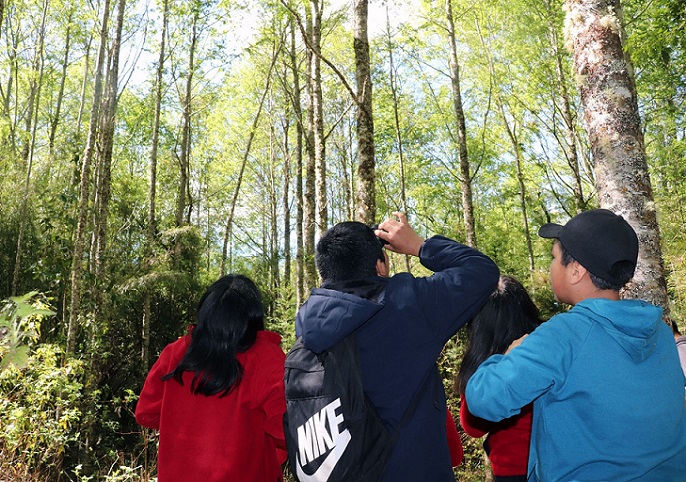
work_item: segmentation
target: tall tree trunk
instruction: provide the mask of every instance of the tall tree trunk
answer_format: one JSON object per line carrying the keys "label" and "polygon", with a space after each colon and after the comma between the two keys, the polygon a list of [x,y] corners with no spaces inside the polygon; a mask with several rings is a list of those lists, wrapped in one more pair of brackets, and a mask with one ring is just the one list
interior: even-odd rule
{"label": "tall tree trunk", "polygon": [[8,58],[9,74],[7,78],[7,83],[4,89],[0,83],[0,99],[2,103],[2,116],[10,119],[10,100],[14,75],[14,64],[12,56],[15,51],[14,49],[8,47]]}
{"label": "tall tree trunk", "polygon": [[4,18],[5,0],[0,0],[0,36],[1,38],[3,24]]}
{"label": "tall tree trunk", "polygon": [[43,6],[40,25],[38,33],[38,42],[36,46],[28,81],[29,87],[29,92],[26,113],[24,117],[25,127],[25,141],[22,147],[22,154],[21,158],[24,164],[24,169],[26,169],[30,152],[34,144],[33,139],[34,114],[38,111],[36,104],[38,101],[40,87],[41,75],[43,67],[45,34],[45,26],[47,14],[48,2],[44,1]]}
{"label": "tall tree trunk", "polygon": [[[158,60],[156,76],[155,97],[149,172],[148,207],[146,232],[145,265],[144,269],[147,274],[151,271],[156,233],[156,189],[157,165],[161,108],[163,85],[166,34],[168,22],[169,0],[163,0],[163,6],[162,29],[160,39],[160,50]],[[141,351],[142,373],[146,373],[150,364],[150,356],[149,352],[150,342],[151,312],[152,287],[146,284],[143,305],[142,334],[141,332],[142,344]]]}
{"label": "tall tree trunk", "polygon": [[[7,63],[9,67],[9,74],[7,78],[7,84],[5,92],[3,96],[3,116],[7,118],[9,128],[8,139],[13,157],[16,152],[16,135],[17,123],[16,106],[14,117],[10,111],[12,92],[18,82],[17,78],[19,69],[18,64],[17,53],[19,41],[19,35],[13,35],[8,40],[7,58]],[[7,23],[12,17],[10,16]],[[18,104],[15,101],[15,106]]]}
{"label": "tall tree trunk", "polygon": [[291,168],[291,158],[289,141],[290,129],[290,108],[286,108],[285,120],[283,128],[284,138],[284,160],[283,173],[282,196],[282,202],[284,229],[284,286],[288,288],[291,284],[291,215],[290,198]]}
{"label": "tall tree trunk", "polygon": [[[304,264],[305,286],[314,287],[318,279],[314,261],[314,238],[316,210],[315,201],[315,171],[316,167],[315,152],[315,117],[314,113],[317,107],[314,98],[314,92],[312,67],[313,61],[311,57],[315,55],[327,64],[337,75],[348,92],[356,100],[357,96],[352,90],[345,77],[335,65],[321,55],[318,48],[312,46],[313,17],[312,7],[307,9],[306,22],[304,27],[299,14],[286,0],[281,0],[282,5],[290,12],[297,21],[304,41],[307,46],[306,54],[308,69],[308,81],[306,85],[308,102],[306,125],[306,153],[304,207],[304,242]],[[323,149],[325,136],[322,136],[321,152],[322,160],[324,153]],[[325,187],[319,191],[325,193]],[[367,46],[367,60],[368,58],[368,44]],[[371,100],[371,91],[368,96]],[[365,40],[366,38],[366,25],[365,27]],[[373,157],[373,144],[372,146],[372,159]]]}
{"label": "tall tree trunk", "polygon": [[23,238],[27,222],[28,201],[30,196],[30,182],[36,139],[41,89],[43,80],[44,60],[45,27],[48,5],[48,1],[44,0],[38,43],[36,48],[33,71],[31,74],[29,103],[27,117],[27,129],[28,139],[26,143],[26,155],[24,159],[26,166],[26,176],[20,214],[20,224],[17,239],[15,263],[11,291],[13,296],[17,294],[18,282],[21,270],[21,260],[23,252]]}
{"label": "tall tree trunk", "polygon": [[61,109],[63,100],[69,62],[71,34],[71,23],[73,16],[73,10],[70,10],[68,19],[67,20],[67,28],[66,33],[64,55],[62,65],[62,69],[57,97],[56,101],[55,112],[50,124],[49,141],[49,155],[51,159],[53,156],[54,146],[56,134],[60,119],[61,113]]}
{"label": "tall tree trunk", "polygon": [[[403,213],[408,213],[406,191],[406,181],[403,148],[403,140],[401,130],[399,108],[399,99],[393,53],[393,47],[389,14],[389,8],[387,3],[386,8],[387,40],[389,55],[389,82],[393,100],[394,124],[398,154],[398,158],[400,173],[400,207]],[[407,272],[411,271],[410,255],[405,255],[404,258]]]}
{"label": "tall tree trunk", "polygon": [[83,263],[83,256],[85,251],[86,239],[85,235],[87,227],[89,198],[91,178],[91,166],[95,148],[100,105],[102,100],[102,81],[107,43],[109,18],[110,0],[104,0],[100,37],[100,43],[95,73],[93,101],[90,117],[90,123],[87,143],[84,151],[81,170],[80,195],[77,217],[77,225],[74,243],[74,250],[71,273],[71,298],[68,331],[67,336],[67,353],[73,353],[76,347],[76,340],[81,308],[81,298]]}
{"label": "tall tree trunk", "polygon": [[564,136],[566,145],[564,151],[568,165],[572,173],[573,181],[572,187],[576,213],[583,211],[588,207],[584,196],[580,165],[576,143],[577,138],[574,115],[572,109],[563,60],[563,56],[559,49],[558,28],[554,20],[555,14],[551,0],[546,0],[545,4],[548,21],[548,35],[553,55],[553,60],[555,64],[556,84],[561,104],[560,108],[563,119]]}
{"label": "tall tree trunk", "polygon": [[505,110],[502,102],[500,99],[498,102],[502,120],[509,138],[512,144],[515,160],[515,168],[516,176],[519,187],[519,198],[520,208],[522,215],[522,221],[527,249],[529,264],[529,270],[533,272],[535,268],[535,261],[529,227],[526,196],[526,186],[522,169],[522,150],[515,130],[516,126],[511,126],[506,116]]}
{"label": "tall tree trunk", "polygon": [[317,217],[316,221],[320,236],[328,229],[328,219],[327,210],[328,204],[326,184],[326,174],[325,143],[323,121],[323,98],[321,80],[321,32],[322,14],[320,0],[310,0],[312,21],[310,45],[314,54],[310,56],[311,65],[312,101],[313,128],[316,188],[317,199],[316,204]]}
{"label": "tall tree trunk", "polygon": [[[106,257],[111,186],[111,167],[113,152],[115,121],[118,99],[119,57],[120,53],[126,0],[118,0],[114,36],[111,47],[108,51],[107,71],[102,102],[100,109],[98,135],[98,147],[99,161],[94,170],[96,174],[93,224],[92,269],[93,277],[92,296],[94,309],[92,316],[95,321],[91,329],[90,367],[85,380],[85,389],[89,392],[100,386],[103,375],[98,367],[98,342],[106,331],[102,328],[107,325],[107,261]],[[84,466],[88,471],[94,460],[92,447],[98,436],[97,425],[92,418],[85,422],[82,432],[82,450],[80,454]],[[87,398],[83,401],[82,410],[86,413],[96,410],[96,400]]]}
{"label": "tall tree trunk", "polygon": [[574,67],[581,95],[594,163],[597,187],[601,206],[625,217],[636,231],[640,241],[639,258],[635,276],[623,293],[624,297],[641,298],[663,307],[665,311],[665,319],[669,319],[669,308],[659,231],[639,114],[636,90],[632,66],[623,48],[622,12],[619,0],[566,0],[567,34],[573,45]]}
{"label": "tall tree trunk", "polygon": [[303,193],[303,120],[301,102],[301,98],[300,75],[298,67],[297,51],[295,29],[296,31],[295,20],[291,26],[291,47],[289,53],[293,79],[293,93],[292,100],[294,113],[296,124],[296,146],[295,150],[296,190],[296,280],[296,306],[300,306],[304,302],[305,282],[305,269],[303,235],[304,204]]}
{"label": "tall tree trunk", "polygon": [[461,196],[464,220],[466,244],[472,247],[477,248],[477,242],[475,226],[470,164],[468,156],[466,126],[461,96],[459,64],[457,57],[457,48],[453,14],[451,0],[446,0],[446,10],[448,25],[448,32],[450,47],[450,61],[451,81],[453,96],[453,106],[457,127],[457,143],[460,172]]}
{"label": "tall tree trunk", "polygon": [[[314,111],[316,107],[314,77],[312,70],[314,53],[311,47],[306,50],[307,68],[307,79],[306,88],[308,103],[306,114],[306,147],[304,207],[304,241],[305,287],[306,291],[316,286],[318,279],[314,258],[315,252],[316,196],[316,167]],[[306,43],[311,46],[312,31],[314,22],[312,18],[314,14],[309,8],[306,15],[307,35]]]}
{"label": "tall tree trunk", "polygon": [[101,320],[104,307],[104,288],[107,262],[106,258],[110,196],[111,192],[111,165],[112,161],[116,111],[118,103],[118,91],[119,59],[126,0],[118,0],[117,9],[117,18],[115,30],[115,36],[110,51],[109,67],[106,79],[105,94],[100,118],[102,123],[100,131],[100,155],[99,170],[95,208],[95,219],[94,228],[96,237],[94,262],[95,296],[95,320]]}
{"label": "tall tree trunk", "polygon": [[367,224],[374,224],[376,215],[375,184],[375,153],[372,102],[372,89],[368,35],[368,0],[354,0],[354,46],[356,73],[357,99],[358,173],[357,206],[357,214],[358,220]]}
{"label": "tall tree trunk", "polygon": [[176,212],[175,218],[177,227],[183,226],[185,220],[185,212],[187,204],[187,193],[189,170],[189,165],[191,138],[192,92],[192,84],[195,67],[195,51],[198,39],[197,24],[199,19],[200,7],[194,4],[193,9],[193,16],[191,30],[191,42],[189,52],[189,58],[184,97],[182,101],[183,109],[182,132],[179,160],[179,177]]}
{"label": "tall tree trunk", "polygon": [[267,76],[265,88],[262,94],[251,128],[235,186],[234,191],[226,224],[223,243],[222,256],[220,267],[220,274],[223,276],[226,272],[226,262],[229,242],[233,225],[233,220],[243,179],[245,169],[250,152],[253,140],[258,128],[259,121],[266,97],[269,93],[271,84],[271,77],[281,46],[280,44],[275,52],[274,52]]}
{"label": "tall tree trunk", "polygon": [[530,233],[526,195],[526,186],[522,169],[522,150],[514,132],[507,122],[504,111],[501,105],[501,110],[508,135],[513,145],[513,149],[515,154],[516,171],[516,175],[519,187],[519,195],[520,207],[522,215],[522,220],[526,243],[529,262],[529,268],[532,273],[535,268],[535,261]]}
{"label": "tall tree trunk", "polygon": [[85,101],[88,82],[89,77],[88,73],[89,69],[90,50],[93,38],[90,34],[86,42],[84,60],[84,65],[82,83],[80,96],[79,109],[76,124],[76,130],[75,139],[77,150],[81,140],[81,127],[84,109],[85,109]]}
{"label": "tall tree trunk", "polygon": [[[527,250],[530,271],[535,270],[535,261],[528,219],[526,195],[526,186],[522,169],[522,151],[517,132],[516,119],[511,122],[508,119],[505,107],[505,101],[502,96],[502,92],[499,87],[496,90],[495,98],[504,127],[511,143],[515,160],[515,168],[516,176],[519,187],[519,199],[522,216],[522,221]],[[499,82],[496,72],[494,62],[488,45],[480,30],[479,22],[477,20],[477,29],[488,61],[490,74],[492,83],[495,84]]]}
{"label": "tall tree trunk", "polygon": [[515,168],[516,176],[519,187],[519,200],[523,227],[527,249],[529,264],[529,269],[532,273],[535,268],[535,262],[528,218],[526,195],[526,186],[522,169],[522,149],[516,131],[516,126],[512,126],[508,121],[502,99],[499,94],[496,97],[502,120],[511,143],[515,159]]}
{"label": "tall tree trunk", "polygon": [[270,153],[269,176],[269,189],[268,193],[270,210],[269,211],[269,267],[271,283],[270,286],[274,295],[273,298],[278,297],[278,289],[281,283],[279,268],[279,250],[278,215],[277,213],[278,207],[276,155],[274,125],[270,125]]}
{"label": "tall tree trunk", "polygon": [[344,150],[341,157],[342,161],[345,165],[344,169],[345,189],[345,198],[347,210],[347,219],[355,219],[357,206],[356,191],[357,180],[356,175],[355,145],[353,132],[355,127],[349,123],[347,131],[347,139],[342,143]]}
{"label": "tall tree trunk", "polygon": [[119,58],[126,0],[118,0],[114,36],[109,52],[107,75],[105,79],[104,95],[100,109],[98,151],[98,162],[95,168],[96,175],[95,184],[95,198],[93,204],[93,239],[91,268],[94,282],[93,297],[93,319],[98,320],[93,326],[91,332],[91,343],[95,347],[103,331],[106,321],[107,306],[109,302],[107,283],[107,242],[112,172],[112,155],[114,147],[114,140],[115,120],[117,109],[119,74]]}

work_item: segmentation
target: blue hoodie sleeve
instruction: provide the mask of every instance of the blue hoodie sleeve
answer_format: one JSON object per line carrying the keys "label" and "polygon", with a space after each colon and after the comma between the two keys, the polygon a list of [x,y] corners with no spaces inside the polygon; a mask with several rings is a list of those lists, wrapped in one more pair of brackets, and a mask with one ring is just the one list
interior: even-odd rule
{"label": "blue hoodie sleeve", "polygon": [[465,394],[469,402],[470,412],[480,418],[496,422],[519,414],[522,408],[550,390],[554,390],[565,382],[567,373],[574,361],[572,346],[581,343],[586,331],[577,329],[569,325],[582,323],[567,313],[555,317],[540,326],[507,355],[492,355],[479,367],[467,383]]}
{"label": "blue hoodie sleeve", "polygon": [[415,293],[428,323],[432,325],[435,333],[446,341],[451,337],[477,313],[497,286],[499,279],[499,269],[489,257],[470,247],[441,236],[435,236],[426,240],[419,253],[420,260],[423,265],[434,272],[433,276],[415,279]]}

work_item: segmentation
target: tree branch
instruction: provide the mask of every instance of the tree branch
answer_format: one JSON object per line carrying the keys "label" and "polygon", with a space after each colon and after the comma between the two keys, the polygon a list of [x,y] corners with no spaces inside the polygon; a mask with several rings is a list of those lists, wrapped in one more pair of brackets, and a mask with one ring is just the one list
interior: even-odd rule
{"label": "tree branch", "polygon": [[286,0],[281,0],[282,5],[293,15],[296,20],[304,41],[308,49],[328,66],[339,78],[349,93],[356,104],[361,104],[358,99],[358,95],[350,86],[344,75],[340,71],[337,67],[319,52],[314,49],[310,43],[308,35],[306,31],[299,13],[292,8],[287,2]]}

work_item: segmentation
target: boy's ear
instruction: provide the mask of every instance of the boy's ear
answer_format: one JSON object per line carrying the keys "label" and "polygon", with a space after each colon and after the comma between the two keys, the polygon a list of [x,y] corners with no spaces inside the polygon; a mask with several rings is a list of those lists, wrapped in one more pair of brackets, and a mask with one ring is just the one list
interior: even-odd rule
{"label": "boy's ear", "polygon": [[587,269],[583,266],[576,260],[569,264],[567,271],[569,284],[573,285],[578,284],[584,277],[588,273]]}
{"label": "boy's ear", "polygon": [[385,256],[386,260],[385,262],[379,259],[377,259],[376,266],[376,271],[378,276],[383,277],[388,277],[389,273],[389,269],[387,259],[389,259]]}

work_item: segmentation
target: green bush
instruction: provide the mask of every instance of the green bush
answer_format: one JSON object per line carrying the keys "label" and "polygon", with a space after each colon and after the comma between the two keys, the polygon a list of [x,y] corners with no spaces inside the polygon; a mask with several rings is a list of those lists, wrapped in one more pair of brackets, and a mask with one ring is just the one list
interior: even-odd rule
{"label": "green bush", "polygon": [[79,424],[81,416],[80,410],[82,395],[83,364],[78,360],[66,357],[62,349],[54,345],[41,345],[28,358],[26,368],[21,369],[11,364],[0,373],[0,475],[11,475],[13,480],[28,480],[40,472],[44,480],[53,480],[62,470],[62,461],[69,446],[78,440],[80,434],[75,429]]}
{"label": "green bush", "polygon": [[34,291],[19,297],[13,297],[8,300],[3,301],[0,310],[0,371],[11,365],[22,368],[26,366],[28,357],[30,344],[36,342],[40,335],[41,320],[45,317],[54,315],[53,311],[49,310],[40,293]]}

